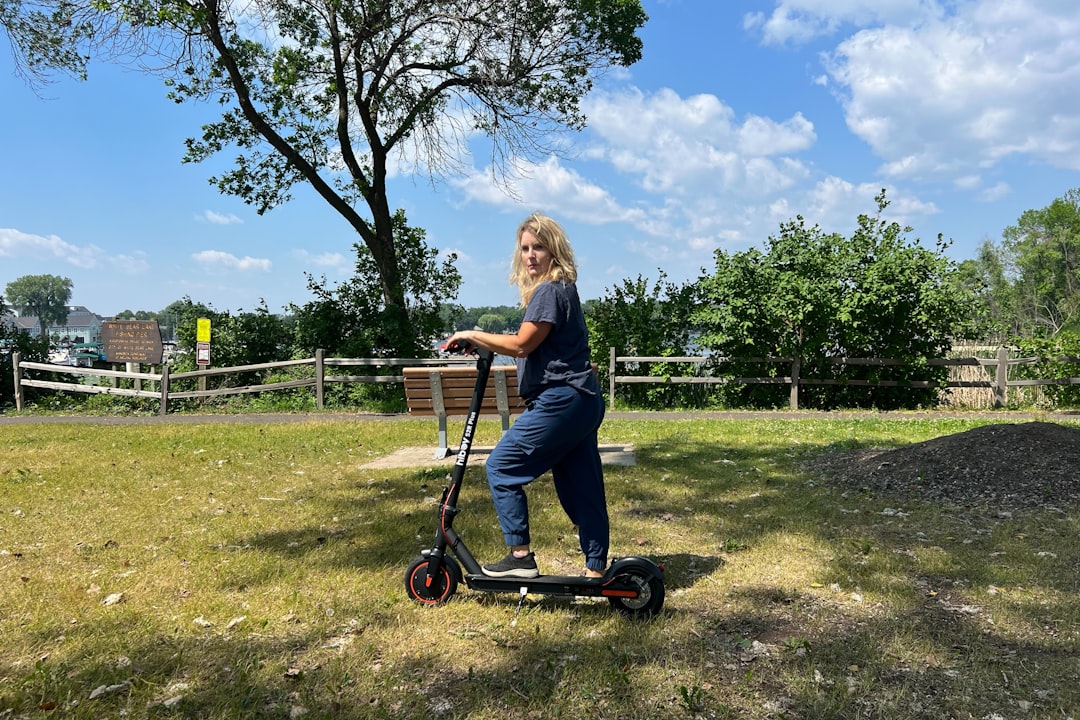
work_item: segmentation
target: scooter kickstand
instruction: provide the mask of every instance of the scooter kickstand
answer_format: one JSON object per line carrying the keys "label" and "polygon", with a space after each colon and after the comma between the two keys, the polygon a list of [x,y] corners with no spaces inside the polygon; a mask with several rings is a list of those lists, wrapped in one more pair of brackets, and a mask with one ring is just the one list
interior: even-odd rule
{"label": "scooter kickstand", "polygon": [[523,585],[520,589],[520,596],[515,615],[519,614],[522,608],[528,593],[528,587]]}

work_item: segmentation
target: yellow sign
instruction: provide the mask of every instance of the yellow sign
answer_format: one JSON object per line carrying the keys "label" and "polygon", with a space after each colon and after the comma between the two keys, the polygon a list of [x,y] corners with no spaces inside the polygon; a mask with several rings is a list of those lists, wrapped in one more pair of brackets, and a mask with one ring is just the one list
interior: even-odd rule
{"label": "yellow sign", "polygon": [[207,318],[199,318],[197,321],[197,342],[210,342],[211,336],[211,321]]}

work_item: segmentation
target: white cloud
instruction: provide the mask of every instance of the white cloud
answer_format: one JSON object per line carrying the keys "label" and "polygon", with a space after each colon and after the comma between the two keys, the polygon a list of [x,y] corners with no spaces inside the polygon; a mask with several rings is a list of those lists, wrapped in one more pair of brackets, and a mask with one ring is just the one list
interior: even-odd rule
{"label": "white cloud", "polygon": [[814,144],[815,136],[813,125],[801,113],[796,113],[793,117],[781,123],[777,123],[767,118],[750,116],[738,130],[739,149],[747,155],[758,156],[777,155],[805,150]]}
{"label": "white cloud", "polygon": [[[611,277],[604,271],[624,266],[600,254],[621,253],[637,258],[633,266],[663,267],[673,277],[690,277],[711,264],[715,249],[739,250],[761,242],[798,213],[830,232],[852,232],[859,214],[875,212],[874,198],[883,189],[880,182],[852,182],[825,175],[798,156],[813,149],[818,137],[812,120],[801,111],[780,119],[757,115],[737,116],[733,109],[713,94],[682,96],[668,88],[647,94],[633,87],[617,92],[596,93],[585,99],[583,108],[590,121],[574,168],[553,157],[539,164],[517,163],[508,194],[493,181],[490,172],[476,172],[459,183],[468,199],[506,209],[538,209],[578,223],[600,226],[587,240],[594,248],[593,259],[600,277]],[[940,210],[889,182],[887,218],[908,226]]]}
{"label": "white cloud", "polygon": [[1008,183],[1000,182],[992,187],[986,188],[979,194],[979,200],[983,202],[990,203],[998,202],[1012,194],[1012,188]]}
{"label": "white cloud", "polygon": [[959,189],[964,190],[973,190],[979,188],[983,181],[981,176],[977,174],[958,177],[953,180],[953,184]]}
{"label": "white cloud", "polygon": [[[881,184],[869,183],[855,184],[831,175],[815,185],[802,206],[808,209],[801,214],[811,223],[819,224],[828,231],[836,230],[847,231],[854,229],[858,214],[875,214],[874,198],[883,190]],[[916,219],[936,214],[940,211],[934,203],[928,203],[898,189],[886,187],[886,199],[890,204],[881,216],[891,222],[896,222],[903,226],[916,225]]]}
{"label": "white cloud", "polygon": [[1013,155],[1028,155],[1051,166],[1080,171],[1080,50],[1080,6],[1045,0],[988,0],[957,5],[956,15],[914,19],[905,26],[894,25],[862,30],[843,41],[824,59],[834,87],[840,87],[848,127],[868,144],[883,161],[882,172],[891,177],[965,180]]}
{"label": "white cloud", "polygon": [[61,261],[75,267],[89,269],[97,267],[104,256],[104,250],[94,245],[80,246],[69,243],[54,235],[44,236],[22,232],[11,228],[0,228],[0,257],[49,259]]}
{"label": "white cloud", "polygon": [[271,261],[266,259],[247,257],[239,258],[231,254],[220,251],[206,250],[192,255],[193,259],[201,265],[208,267],[219,267],[244,271],[260,271],[269,272],[272,267]]}
{"label": "white cloud", "polygon": [[771,15],[761,12],[747,13],[742,20],[745,29],[760,32],[763,43],[773,45],[802,44],[820,36],[835,34],[844,26],[865,27],[870,25],[899,23],[914,24],[939,16],[942,12],[940,4],[934,0],[877,0],[871,3],[864,0],[779,0]]}
{"label": "white cloud", "polygon": [[[674,275],[692,276],[702,267],[710,265],[715,249],[742,249],[775,233],[779,224],[811,209],[816,215],[807,219],[831,231],[851,231],[859,214],[875,211],[874,198],[882,189],[879,183],[854,184],[831,176],[815,181],[816,172],[796,155],[813,147],[817,139],[813,123],[801,112],[781,120],[755,115],[737,119],[733,110],[714,95],[700,94],[683,98],[668,88],[648,95],[632,87],[622,92],[597,94],[586,99],[585,110],[590,120],[586,135],[587,147],[574,171],[553,157],[540,164],[518,163],[512,184],[513,196],[509,196],[486,175],[478,172],[460,183],[470,199],[504,208],[526,207],[556,213],[560,218],[592,225],[630,225],[630,230],[602,229],[598,236],[602,245],[643,259],[651,267],[663,267]],[[901,222],[937,212],[937,208],[896,190],[890,190],[891,214]],[[581,174],[595,169],[596,182]],[[616,265],[605,259],[602,266],[609,268]]]}
{"label": "white cloud", "polygon": [[643,198],[640,217],[633,226],[647,237],[628,244],[629,250],[668,267],[683,262],[693,271],[719,247],[763,239],[775,225],[763,209],[780,194],[794,192],[811,177],[811,169],[795,155],[810,148],[817,142],[813,123],[800,112],[781,120],[755,115],[737,119],[733,110],[716,96],[704,93],[683,98],[669,88],[647,95],[634,88],[618,93],[599,94],[588,98],[585,109],[590,119],[589,132],[594,138],[586,157],[607,163],[623,177],[636,183]]}
{"label": "white cloud", "polygon": [[109,259],[111,267],[116,271],[126,275],[132,276],[141,275],[149,272],[151,268],[151,264],[146,253],[138,251],[132,254],[121,254],[113,256]]}
{"label": "white cloud", "polygon": [[293,255],[299,264],[305,266],[312,266],[320,268],[343,269],[350,269],[352,261],[343,254],[335,252],[329,252],[317,254],[313,254],[305,250],[301,249],[293,251]]}
{"label": "white cloud", "polygon": [[649,96],[634,89],[622,93],[602,94],[588,98],[585,110],[590,119],[590,130],[600,141],[589,155],[607,160],[617,171],[638,177],[644,190],[680,196],[695,194],[702,187],[710,187],[715,192],[758,194],[790,186],[806,175],[805,167],[787,154],[807,149],[815,143],[814,125],[799,113],[781,122],[758,116],[750,116],[741,122],[736,120],[733,110],[715,96],[703,94],[682,98],[670,89],[663,89]]}
{"label": "white cloud", "polygon": [[585,178],[577,172],[567,168],[554,156],[539,163],[533,163],[520,160],[514,163],[505,187],[495,180],[491,170],[477,171],[456,182],[469,199],[506,208],[526,207],[541,210],[557,208],[561,216],[593,224],[616,222],[633,222],[642,218],[641,210],[621,206],[609,192]]}
{"label": "white cloud", "polygon": [[206,210],[201,214],[196,216],[196,220],[203,222],[207,222],[211,224],[224,225],[243,224],[243,220],[234,214],[222,214],[210,210]]}

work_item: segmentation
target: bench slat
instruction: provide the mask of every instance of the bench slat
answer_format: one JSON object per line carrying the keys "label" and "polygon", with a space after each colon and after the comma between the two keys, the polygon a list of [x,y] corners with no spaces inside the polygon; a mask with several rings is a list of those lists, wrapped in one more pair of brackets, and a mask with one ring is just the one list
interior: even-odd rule
{"label": "bench slat", "polygon": [[[463,366],[439,367],[425,366],[421,367],[406,367],[402,369],[408,410],[411,415],[437,417],[439,421],[439,446],[434,457],[445,457],[450,452],[447,446],[447,429],[446,420],[449,415],[468,415],[476,382],[477,372],[475,367]],[[501,418],[504,431],[508,429],[510,416],[524,411],[525,406],[517,392],[517,366],[496,366],[491,368],[491,374],[487,383],[480,413],[490,414],[497,413]]]}
{"label": "bench slat", "polygon": [[[434,371],[439,375],[443,397],[448,411],[452,408],[462,408],[462,414],[467,412],[475,385],[476,373],[475,368],[450,367],[405,367],[403,373],[407,402],[411,413],[415,404],[419,407],[430,406],[432,395],[430,383],[430,373]],[[495,372],[505,375],[505,392],[510,411],[523,410],[524,406],[517,392],[517,376],[516,367],[508,366],[500,366],[506,369],[492,368],[492,375],[488,381],[482,407],[497,408],[497,392],[501,383],[496,382]]]}

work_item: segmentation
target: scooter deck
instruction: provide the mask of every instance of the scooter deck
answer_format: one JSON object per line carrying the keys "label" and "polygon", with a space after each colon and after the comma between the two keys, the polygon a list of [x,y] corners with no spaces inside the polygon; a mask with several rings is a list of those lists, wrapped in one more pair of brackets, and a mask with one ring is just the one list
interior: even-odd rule
{"label": "scooter deck", "polygon": [[482,574],[469,574],[463,577],[468,587],[474,590],[494,592],[509,592],[535,594],[570,596],[617,597],[632,597],[637,595],[637,590],[616,578],[609,577],[593,578],[578,576],[541,575],[531,578],[509,577],[493,577]]}

